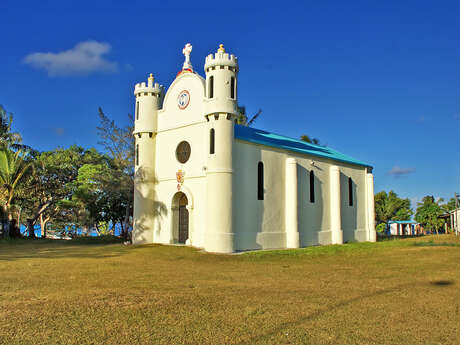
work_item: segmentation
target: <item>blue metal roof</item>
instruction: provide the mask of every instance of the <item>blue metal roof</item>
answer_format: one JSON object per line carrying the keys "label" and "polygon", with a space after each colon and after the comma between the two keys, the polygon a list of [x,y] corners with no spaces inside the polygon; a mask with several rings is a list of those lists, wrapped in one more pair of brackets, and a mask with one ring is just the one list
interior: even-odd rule
{"label": "blue metal roof", "polygon": [[330,159],[343,162],[367,167],[371,167],[370,165],[343,154],[328,147],[325,147],[305,142],[301,140],[287,137],[261,130],[241,125],[235,125],[234,136],[238,139],[250,142],[287,150]]}
{"label": "blue metal roof", "polygon": [[395,224],[393,223],[398,224],[419,224],[415,221],[407,220],[403,221],[395,220],[397,221],[391,220],[387,222],[389,223],[387,224]]}

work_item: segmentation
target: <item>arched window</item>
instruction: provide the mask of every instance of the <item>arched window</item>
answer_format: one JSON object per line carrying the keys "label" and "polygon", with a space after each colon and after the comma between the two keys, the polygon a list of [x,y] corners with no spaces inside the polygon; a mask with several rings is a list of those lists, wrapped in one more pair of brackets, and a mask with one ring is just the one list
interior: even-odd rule
{"label": "arched window", "polygon": [[210,76],[209,80],[208,93],[208,98],[213,98],[213,94],[214,78],[213,76]]}
{"label": "arched window", "polygon": [[235,78],[233,77],[231,77],[230,90],[230,97],[233,99],[235,99]]}
{"label": "arched window", "polygon": [[139,101],[137,101],[136,104],[136,120],[140,119],[139,118]]}
{"label": "arched window", "polygon": [[348,185],[349,201],[349,206],[353,206],[353,188],[352,184],[353,184],[351,177],[349,177],[348,180]]}
{"label": "arched window", "polygon": [[264,163],[260,162],[258,164],[258,183],[257,192],[258,200],[264,200],[264,177],[263,164]]}
{"label": "arched window", "polygon": [[310,171],[310,202],[313,203],[315,202],[315,198],[314,183],[314,172],[312,171]]}
{"label": "arched window", "polygon": [[215,131],[213,127],[210,131],[210,154],[214,154],[215,152]]}
{"label": "arched window", "polygon": [[136,144],[135,155],[135,162],[136,166],[139,165],[139,144]]}

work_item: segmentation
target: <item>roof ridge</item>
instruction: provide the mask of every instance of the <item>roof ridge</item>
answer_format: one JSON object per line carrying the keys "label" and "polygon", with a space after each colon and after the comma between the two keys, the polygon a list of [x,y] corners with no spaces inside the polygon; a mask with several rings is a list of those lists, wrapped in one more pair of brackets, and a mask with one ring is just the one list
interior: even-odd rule
{"label": "roof ridge", "polygon": [[304,141],[264,130],[241,125],[235,125],[235,138],[264,145],[283,149],[330,159],[343,162],[372,168],[370,165],[346,155],[329,147],[308,143]]}

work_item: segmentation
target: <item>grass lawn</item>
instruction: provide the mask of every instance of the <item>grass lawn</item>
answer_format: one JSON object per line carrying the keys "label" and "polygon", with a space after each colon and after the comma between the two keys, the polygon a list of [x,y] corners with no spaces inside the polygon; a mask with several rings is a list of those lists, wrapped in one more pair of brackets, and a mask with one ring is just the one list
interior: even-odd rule
{"label": "grass lawn", "polygon": [[254,252],[237,255],[219,255],[207,254],[188,247],[151,245],[136,247],[94,240],[78,241],[30,240],[0,241],[0,344],[324,344],[460,344],[460,237],[441,235],[373,243],[355,243],[338,246],[313,247],[299,250]]}

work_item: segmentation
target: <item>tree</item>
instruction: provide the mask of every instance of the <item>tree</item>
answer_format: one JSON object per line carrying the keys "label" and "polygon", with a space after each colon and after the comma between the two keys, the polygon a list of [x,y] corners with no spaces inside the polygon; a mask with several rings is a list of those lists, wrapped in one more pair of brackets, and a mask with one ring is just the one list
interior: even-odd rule
{"label": "tree", "polygon": [[430,231],[436,231],[438,234],[438,230],[444,226],[445,220],[439,217],[444,213],[444,211],[438,202],[443,202],[443,198],[436,202],[433,196],[425,196],[420,203],[416,204],[418,205],[415,216],[415,220],[421,224],[422,224],[424,228]]}
{"label": "tree", "polygon": [[13,118],[13,114],[8,112],[4,109],[2,105],[0,105],[0,147],[8,148],[13,147],[19,144],[22,140],[20,134],[16,132],[12,132],[11,129]]}
{"label": "tree", "polygon": [[239,115],[237,118],[237,124],[249,127],[253,125],[256,120],[260,115],[262,113],[262,109],[259,109],[257,113],[255,114],[249,119],[247,115],[246,114],[246,108],[244,107],[239,107]]}
{"label": "tree", "polygon": [[0,196],[3,203],[3,211],[6,216],[7,214],[10,231],[10,235],[14,237],[19,235],[16,228],[12,224],[13,217],[12,215],[11,206],[13,198],[16,194],[18,186],[25,174],[31,168],[31,163],[25,162],[24,155],[21,151],[14,152],[5,147],[0,147]]}
{"label": "tree", "polygon": [[377,229],[382,229],[382,226],[379,227],[379,224],[385,224],[391,220],[410,220],[413,213],[411,208],[411,204],[409,199],[405,199],[399,198],[397,194],[393,191],[391,191],[387,194],[384,190],[375,195],[375,211],[376,223]]}
{"label": "tree", "polygon": [[[111,160],[110,170],[105,175],[100,175],[99,182],[103,185],[103,189],[111,194],[109,199],[113,206],[119,205],[123,205],[124,209],[123,221],[120,222],[123,237],[127,238],[133,210],[134,182],[134,151],[135,141],[132,134],[133,130],[134,119],[129,114],[130,125],[123,127],[118,127],[113,120],[111,120],[104,114],[103,109],[99,107],[100,126],[97,127],[99,137],[101,138],[99,144],[103,146],[108,156]],[[120,208],[115,207],[111,209],[114,211],[113,217],[120,218]]]}
{"label": "tree", "polygon": [[34,168],[32,173],[28,175],[23,189],[22,189],[17,202],[21,207],[23,214],[27,220],[27,226],[29,230],[40,220],[42,230],[45,235],[46,225],[54,217],[59,216],[61,200],[71,200],[75,187],[73,183],[76,179],[78,175],[78,170],[85,162],[85,160],[91,160],[95,150],[86,150],[77,146],[72,146],[67,149],[60,148],[50,151],[35,153],[33,162]]}
{"label": "tree", "polygon": [[310,138],[307,134],[306,136],[305,134],[301,136],[300,139],[301,140],[305,142],[310,143],[316,145],[322,146],[324,147],[328,145],[322,144],[321,144],[319,139],[317,138]]}
{"label": "tree", "polygon": [[445,204],[441,205],[441,206],[445,212],[451,211],[456,209],[458,207],[457,205],[459,204],[456,198],[450,198],[450,200]]}

